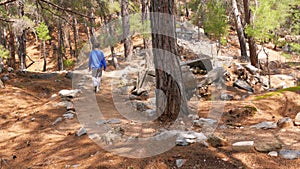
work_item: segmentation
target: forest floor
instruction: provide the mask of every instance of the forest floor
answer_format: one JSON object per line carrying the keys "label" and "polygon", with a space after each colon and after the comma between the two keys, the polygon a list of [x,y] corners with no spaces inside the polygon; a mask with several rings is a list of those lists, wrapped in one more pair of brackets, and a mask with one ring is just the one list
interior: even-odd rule
{"label": "forest floor", "polygon": [[[5,88],[0,90],[0,169],[14,168],[47,168],[51,169],[64,168],[143,169],[157,169],[178,168],[175,161],[181,158],[185,161],[181,168],[189,169],[194,168],[231,169],[235,168],[272,169],[300,169],[300,159],[289,160],[281,157],[272,157],[265,153],[254,151],[233,151],[231,144],[238,141],[272,142],[276,141],[280,143],[284,149],[299,150],[300,144],[300,126],[291,126],[266,130],[251,128],[249,126],[265,121],[272,121],[276,122],[283,117],[289,117],[293,120],[300,109],[300,97],[299,90],[293,91],[284,91],[279,94],[272,95],[254,94],[242,100],[226,101],[223,115],[214,134],[227,140],[227,144],[219,148],[207,147],[200,143],[196,143],[186,146],[176,146],[164,153],[151,157],[138,159],[119,156],[105,150],[99,146],[86,135],[78,137],[76,133],[81,126],[77,119],[65,119],[55,125],[51,124],[66,112],[66,108],[58,106],[60,98],[51,96],[63,89],[72,89],[72,80],[65,77],[66,73],[62,72],[52,77],[38,78],[39,72],[29,72],[25,73],[10,73],[10,80],[5,83]],[[114,118],[118,117],[118,112],[115,108],[109,79],[104,76],[101,91],[95,96],[98,104],[108,117]],[[246,106],[253,106],[257,109],[257,113],[251,115],[238,114],[232,122],[236,122],[233,127],[221,128],[232,117],[229,111]],[[205,113],[211,108],[212,101],[204,101],[199,104],[201,110],[199,117],[206,117]],[[228,91],[233,93],[238,91],[229,88]],[[108,72],[113,71],[109,66]],[[296,70],[292,66],[291,71]]]}

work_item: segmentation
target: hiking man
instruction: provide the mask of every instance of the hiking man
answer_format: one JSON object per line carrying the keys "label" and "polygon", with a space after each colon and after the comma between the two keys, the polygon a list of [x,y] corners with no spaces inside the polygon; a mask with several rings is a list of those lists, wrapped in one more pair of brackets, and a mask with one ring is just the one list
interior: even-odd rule
{"label": "hiking man", "polygon": [[92,71],[92,76],[93,86],[96,93],[100,91],[100,87],[102,74],[102,67],[105,72],[106,70],[106,61],[103,52],[99,49],[100,45],[101,44],[97,43],[93,46],[95,46],[95,49],[90,52],[89,57],[88,67],[89,71]]}

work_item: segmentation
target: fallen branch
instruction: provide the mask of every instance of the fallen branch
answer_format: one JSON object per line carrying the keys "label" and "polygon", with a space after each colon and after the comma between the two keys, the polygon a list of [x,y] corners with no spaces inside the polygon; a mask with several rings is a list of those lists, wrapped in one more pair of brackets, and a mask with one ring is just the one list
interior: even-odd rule
{"label": "fallen branch", "polygon": [[17,0],[6,0],[8,1],[0,2],[0,6],[5,5],[12,2],[15,2]]}
{"label": "fallen branch", "polygon": [[54,3],[50,2],[46,0],[37,0],[45,3],[46,3],[60,10],[66,11],[80,16],[91,19],[96,19],[93,17],[91,17],[87,15],[77,12],[73,11],[73,10],[62,7]]}

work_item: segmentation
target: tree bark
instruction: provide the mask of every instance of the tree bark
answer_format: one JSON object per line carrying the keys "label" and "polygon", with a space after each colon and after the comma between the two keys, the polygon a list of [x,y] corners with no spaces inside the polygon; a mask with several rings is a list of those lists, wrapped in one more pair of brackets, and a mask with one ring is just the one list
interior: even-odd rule
{"label": "tree bark", "polygon": [[[142,23],[143,25],[146,24],[149,19],[149,0],[141,0],[142,6]],[[150,47],[150,38],[144,37],[143,36],[143,41],[144,47],[145,49],[149,49]]]}
{"label": "tree bark", "polygon": [[91,8],[90,11],[91,12],[90,15],[91,19],[89,19],[90,25],[89,27],[90,41],[92,45],[92,49],[94,49],[94,46],[96,42],[95,33],[95,29],[94,27],[95,23],[95,19],[94,8]]}
{"label": "tree bark", "polygon": [[45,73],[47,64],[46,55],[46,44],[44,39],[42,43],[43,47],[43,57],[44,61],[43,70]]}
{"label": "tree bark", "polygon": [[74,15],[73,18],[72,25],[73,23],[72,27],[73,25],[73,30],[74,42],[74,46],[75,50],[74,48],[74,54],[75,58],[79,57],[78,56],[77,52],[78,53],[77,41],[78,33],[77,24],[77,20]]}
{"label": "tree bark", "polygon": [[59,20],[58,27],[58,45],[57,49],[58,61],[58,71],[62,71],[64,69],[63,66],[63,37],[62,24],[61,22],[63,21]]}
{"label": "tree bark", "polygon": [[[181,70],[179,62],[179,57],[177,56],[175,26],[174,0],[164,1],[166,0],[151,0],[151,4],[150,8],[151,16],[152,41],[156,78],[156,87],[157,91],[162,91],[156,93],[156,97],[157,113],[160,114],[159,120],[165,122],[172,122],[176,119],[178,115],[188,114],[187,106],[186,102],[186,98],[184,94],[184,87],[182,83],[182,77]],[[163,15],[158,15],[158,13],[163,13]],[[162,97],[164,93],[165,97]]]}
{"label": "tree bark", "polygon": [[10,57],[9,66],[10,66],[15,69],[16,67],[15,51],[16,50],[15,47],[15,35],[13,31],[11,29],[10,31],[9,35],[10,33],[9,43]]}
{"label": "tree bark", "polygon": [[237,4],[236,0],[232,0],[232,5],[234,16],[236,26],[236,30],[237,32],[240,45],[241,55],[241,59],[245,61],[248,60],[247,50],[246,46],[246,42],[244,34],[244,30],[242,24],[240,14],[238,10]]}
{"label": "tree bark", "polygon": [[[250,60],[252,65],[257,67],[258,65],[258,61],[256,45],[255,40],[253,37],[249,36],[247,36],[248,40],[250,55]],[[253,18],[252,13],[250,9],[250,5],[249,0],[243,0],[244,9],[245,13],[245,22],[249,25],[253,24]]]}
{"label": "tree bark", "polygon": [[122,0],[121,11],[122,19],[123,33],[124,47],[125,53],[125,57],[127,61],[130,61],[132,57],[132,49],[133,51],[132,43],[130,37],[130,26],[129,19],[128,4],[128,0]]}

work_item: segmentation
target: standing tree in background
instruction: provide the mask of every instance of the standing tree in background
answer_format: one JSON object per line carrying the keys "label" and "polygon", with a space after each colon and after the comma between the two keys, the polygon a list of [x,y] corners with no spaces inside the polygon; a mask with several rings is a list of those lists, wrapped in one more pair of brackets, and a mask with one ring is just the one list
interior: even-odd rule
{"label": "standing tree in background", "polygon": [[244,30],[241,19],[241,15],[238,9],[237,2],[236,0],[232,0],[232,8],[234,16],[235,24],[238,37],[240,46],[241,54],[241,59],[245,61],[250,59],[248,59],[246,44],[246,41],[244,33]]}
{"label": "standing tree in background", "polygon": [[[175,19],[174,0],[164,1],[166,0],[151,0],[151,4],[150,8],[151,16],[152,41],[154,61],[155,66],[156,78],[156,88],[159,92],[156,93],[156,99],[157,113],[160,114],[159,120],[166,122],[174,121],[181,112],[188,114],[187,106],[186,102],[186,98],[184,94],[184,88],[182,82],[182,77],[181,70],[179,62],[179,57],[177,56],[175,26]],[[162,97],[162,91],[164,94],[166,98]]]}
{"label": "standing tree in background", "polygon": [[218,51],[219,53],[222,38],[227,35],[229,26],[228,25],[226,19],[227,18],[225,8],[221,1],[211,0],[207,3],[207,11],[205,15],[204,24],[203,24],[205,32],[212,38],[218,40]]}
{"label": "standing tree in background", "polygon": [[[252,65],[257,67],[258,65],[258,57],[256,51],[257,51],[256,47],[256,43],[254,37],[250,35],[247,35],[248,42],[249,46],[250,60],[250,61]],[[245,17],[245,21],[247,25],[251,25],[253,22],[253,14],[250,8],[250,0],[243,0],[244,9]]]}
{"label": "standing tree in background", "polygon": [[129,5],[128,0],[122,0],[121,7],[122,19],[123,35],[124,45],[125,57],[127,61],[130,61],[132,56],[132,49],[133,51],[132,43],[130,37],[130,25],[129,20],[128,3]]}
{"label": "standing tree in background", "polygon": [[43,71],[46,71],[46,63],[47,65],[46,58],[46,45],[45,41],[49,40],[50,39],[52,38],[49,36],[49,32],[48,28],[44,22],[42,22],[36,29],[39,39],[42,40],[43,49],[42,56],[43,54],[44,63],[43,67]]}

